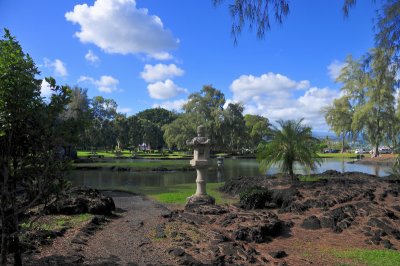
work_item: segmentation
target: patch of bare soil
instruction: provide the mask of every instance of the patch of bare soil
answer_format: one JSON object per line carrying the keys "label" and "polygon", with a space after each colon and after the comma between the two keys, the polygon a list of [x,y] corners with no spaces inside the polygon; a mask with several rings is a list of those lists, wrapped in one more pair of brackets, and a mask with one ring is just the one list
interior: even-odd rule
{"label": "patch of bare soil", "polygon": [[75,228],[67,231],[63,237],[56,238],[50,246],[43,246],[35,254],[28,257],[27,265],[134,265],[175,265],[177,261],[173,257],[166,255],[165,251],[170,246],[165,246],[164,242],[159,240],[165,237],[162,229],[164,216],[170,216],[170,211],[165,207],[142,196],[121,192],[103,192],[108,196],[112,197],[116,206],[115,216],[111,217],[97,216],[97,220],[89,222],[80,228]]}

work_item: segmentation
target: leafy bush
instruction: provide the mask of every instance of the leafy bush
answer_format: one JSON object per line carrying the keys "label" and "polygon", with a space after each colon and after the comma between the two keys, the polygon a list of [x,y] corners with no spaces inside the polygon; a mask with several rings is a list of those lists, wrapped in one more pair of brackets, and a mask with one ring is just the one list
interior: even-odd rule
{"label": "leafy bush", "polygon": [[266,202],[271,200],[271,195],[270,191],[264,188],[260,187],[251,187],[253,188],[249,188],[244,191],[240,193],[240,206],[245,209],[249,210],[250,209],[260,209],[265,207]]}

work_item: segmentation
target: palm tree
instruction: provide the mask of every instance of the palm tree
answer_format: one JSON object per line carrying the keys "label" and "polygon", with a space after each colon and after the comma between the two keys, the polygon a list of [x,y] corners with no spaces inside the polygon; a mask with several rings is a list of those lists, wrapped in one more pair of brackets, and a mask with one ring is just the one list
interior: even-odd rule
{"label": "palm tree", "polygon": [[260,151],[258,155],[258,159],[261,163],[261,167],[265,169],[269,168],[274,164],[278,164],[282,172],[289,173],[293,182],[295,179],[293,168],[295,162],[299,163],[303,166],[311,170],[315,170],[316,164],[321,164],[317,152],[317,146],[318,140],[312,136],[311,127],[302,125],[303,119],[298,120],[281,120],[277,121],[281,129],[273,127],[270,134],[270,139]]}

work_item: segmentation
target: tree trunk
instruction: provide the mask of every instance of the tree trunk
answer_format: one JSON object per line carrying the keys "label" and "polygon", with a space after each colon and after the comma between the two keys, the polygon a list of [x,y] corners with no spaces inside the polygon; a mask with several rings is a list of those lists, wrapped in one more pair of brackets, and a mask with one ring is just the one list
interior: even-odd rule
{"label": "tree trunk", "polygon": [[344,153],[345,139],[345,134],[342,134],[342,148],[341,152]]}
{"label": "tree trunk", "polygon": [[293,170],[293,165],[292,163],[289,167],[289,173],[292,183],[294,183],[295,179],[294,173]]}
{"label": "tree trunk", "polygon": [[13,226],[12,231],[13,235],[12,240],[12,245],[14,253],[14,265],[18,266],[22,265],[22,261],[21,254],[19,239],[19,226],[17,205],[16,201],[17,181],[17,176],[15,176],[18,165],[17,161],[14,157],[13,169],[13,173],[14,173],[12,180],[12,186],[11,199],[13,215]]}
{"label": "tree trunk", "polygon": [[373,157],[378,157],[379,153],[379,144],[375,144]]}
{"label": "tree trunk", "polygon": [[3,161],[2,168],[2,174],[3,178],[2,182],[1,207],[1,223],[2,227],[1,244],[1,262],[2,266],[7,264],[7,239],[7,223],[6,219],[7,213],[6,215],[7,200],[8,186],[7,188],[8,180],[8,169],[7,164]]}
{"label": "tree trunk", "polygon": [[[15,228],[16,231],[15,234],[12,239],[12,245],[14,249],[14,265],[17,266],[22,266],[22,261],[20,245],[19,239],[18,228]],[[18,219],[17,220],[18,222]]]}

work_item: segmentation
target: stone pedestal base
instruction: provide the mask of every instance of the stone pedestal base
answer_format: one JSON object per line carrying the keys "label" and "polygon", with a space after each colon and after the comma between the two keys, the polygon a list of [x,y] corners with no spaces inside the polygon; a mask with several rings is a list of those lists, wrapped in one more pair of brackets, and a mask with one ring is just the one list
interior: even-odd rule
{"label": "stone pedestal base", "polygon": [[190,209],[194,208],[198,206],[205,205],[214,205],[215,203],[215,199],[212,197],[208,195],[193,195],[187,198],[187,202],[185,206],[185,209]]}

